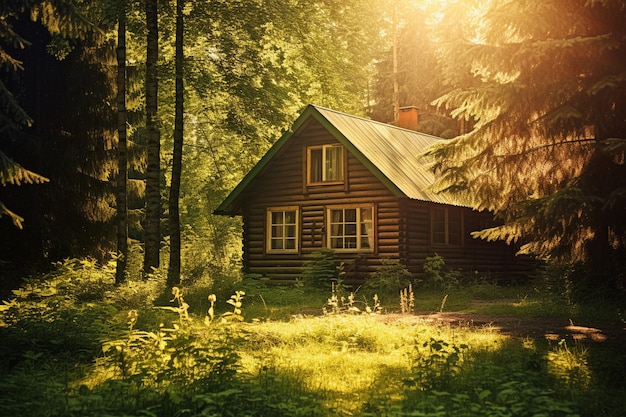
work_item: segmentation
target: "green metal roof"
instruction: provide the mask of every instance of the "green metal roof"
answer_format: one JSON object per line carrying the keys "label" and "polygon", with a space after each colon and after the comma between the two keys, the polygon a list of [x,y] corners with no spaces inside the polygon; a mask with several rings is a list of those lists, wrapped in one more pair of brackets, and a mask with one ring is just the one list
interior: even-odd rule
{"label": "green metal roof", "polygon": [[214,214],[233,214],[233,204],[250,183],[306,121],[313,118],[322,124],[335,138],[379,179],[395,196],[452,205],[466,205],[445,194],[437,194],[429,189],[436,179],[420,156],[427,147],[443,140],[437,137],[405,129],[313,105],[309,105],[295,122],[291,130],[281,137],[220,205],[215,209]]}

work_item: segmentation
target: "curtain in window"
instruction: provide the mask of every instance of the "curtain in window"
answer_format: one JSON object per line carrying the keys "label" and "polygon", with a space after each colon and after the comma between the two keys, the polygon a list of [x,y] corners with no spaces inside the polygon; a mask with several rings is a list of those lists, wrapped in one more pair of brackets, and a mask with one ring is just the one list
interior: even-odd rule
{"label": "curtain in window", "polygon": [[323,180],[322,173],[322,148],[318,148],[314,149],[309,149],[309,170],[310,174],[309,183],[321,182]]}
{"label": "curtain in window", "polygon": [[335,249],[372,249],[374,245],[373,220],[373,211],[372,207],[364,207],[362,208],[357,208],[335,209],[329,210],[330,248]]}
{"label": "curtain in window", "polygon": [[374,247],[373,219],[373,215],[371,206],[366,208],[360,208],[361,246],[362,249],[370,249]]}
{"label": "curtain in window", "polygon": [[325,169],[326,176],[325,181],[339,181],[343,179],[343,148],[340,146],[332,146],[326,148],[325,151],[326,164]]}

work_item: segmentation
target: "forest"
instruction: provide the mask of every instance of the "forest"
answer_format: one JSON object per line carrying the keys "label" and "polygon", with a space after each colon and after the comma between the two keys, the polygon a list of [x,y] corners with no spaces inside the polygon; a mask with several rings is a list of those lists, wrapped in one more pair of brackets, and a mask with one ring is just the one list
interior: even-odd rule
{"label": "forest", "polygon": [[[85,416],[568,416],[623,415],[626,365],[623,349],[626,298],[626,4],[621,0],[10,0],[0,3],[0,374],[0,415]],[[397,121],[400,107],[415,106],[419,112],[419,131],[445,139],[421,155],[437,179],[432,191],[461,197],[473,210],[491,212],[496,225],[472,232],[473,238],[516,245],[520,256],[536,259],[536,270],[516,282],[454,270],[436,253],[425,260],[424,273],[416,276],[392,258],[356,289],[343,284],[344,265],[314,257],[290,284],[277,286],[242,271],[242,219],[215,215],[214,211],[310,103],[387,124]]]}

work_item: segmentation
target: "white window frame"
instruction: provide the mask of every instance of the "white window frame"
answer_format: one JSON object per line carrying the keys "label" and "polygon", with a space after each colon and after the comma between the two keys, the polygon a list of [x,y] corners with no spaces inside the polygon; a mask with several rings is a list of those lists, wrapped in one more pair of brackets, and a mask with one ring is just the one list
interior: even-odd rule
{"label": "white window frame", "polygon": [[[307,184],[311,185],[340,184],[344,182],[345,174],[345,151],[343,146],[339,144],[327,144],[307,147]],[[329,170],[327,156],[327,150],[331,149],[336,148],[340,150],[339,161],[341,165],[339,170],[340,178],[338,179],[328,179],[329,175]],[[316,150],[321,151],[321,167],[319,167],[322,176],[321,181],[312,181],[312,171],[313,167],[311,153]]]}
{"label": "white window frame", "polygon": [[[373,204],[359,204],[357,205],[339,205],[326,207],[326,247],[337,252],[375,252],[376,238],[375,234],[376,216],[376,212]],[[356,210],[356,218],[354,222],[350,222],[346,221],[345,210]],[[334,221],[332,212],[337,210],[343,210],[342,221]],[[345,248],[345,239],[353,236],[356,246]],[[355,225],[355,234],[351,235],[346,235],[346,224]],[[343,243],[342,247],[333,247],[333,240],[338,238],[343,239]],[[369,215],[370,219],[362,219],[362,209],[369,209]],[[369,247],[363,247],[362,242],[367,237]],[[335,229],[342,229],[341,234],[335,234]],[[363,235],[363,228],[370,230]]]}
{"label": "white window frame", "polygon": [[[268,207],[266,211],[266,253],[279,254],[290,254],[299,253],[300,231],[300,208],[297,206],[282,206],[278,207]],[[294,212],[295,219],[295,223],[285,223],[284,212]],[[277,213],[279,212],[283,213],[283,222],[280,224],[273,224],[273,213]],[[294,240],[295,243],[294,248],[285,249],[285,242],[288,240]],[[277,240],[282,240],[283,248],[274,249],[272,243]],[[294,236],[287,235],[287,226],[295,227]],[[280,236],[274,236],[274,231],[277,230],[274,226],[280,226],[283,234]]]}
{"label": "white window frame", "polygon": [[[463,242],[464,218],[462,209],[459,207],[431,207],[430,214],[430,228],[431,238],[430,240],[432,245],[451,246],[462,246]],[[435,241],[435,229],[436,223],[435,219],[437,211],[438,213],[444,212],[443,220],[444,232],[444,241]],[[451,229],[450,212],[451,210],[456,211],[458,215],[458,242],[451,242],[450,236],[453,231]],[[439,220],[438,224],[442,224]]]}

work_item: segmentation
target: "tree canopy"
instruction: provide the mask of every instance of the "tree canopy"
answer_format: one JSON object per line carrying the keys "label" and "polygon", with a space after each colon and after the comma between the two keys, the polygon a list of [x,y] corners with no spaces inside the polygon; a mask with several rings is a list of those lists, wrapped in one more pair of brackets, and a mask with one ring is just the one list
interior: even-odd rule
{"label": "tree canopy", "polygon": [[518,1],[494,0],[480,19],[471,19],[473,8],[449,10],[443,27],[450,30],[460,19],[469,24],[462,35],[452,39],[448,37],[453,30],[442,31],[441,58],[449,91],[435,103],[450,110],[455,117],[476,122],[472,130],[431,151],[435,171],[441,176],[437,188],[464,195],[477,210],[491,210],[504,221],[505,225],[475,233],[482,238],[523,242],[522,252],[571,262],[587,260],[601,264],[622,265],[625,244],[626,180],[625,152],[626,148],[626,26],[626,3],[616,0],[591,1],[575,0],[566,2],[555,0]]}
{"label": "tree canopy", "polygon": [[[239,254],[238,220],[212,217],[209,213],[274,143],[309,102],[390,123],[396,103],[420,107],[420,130],[453,139],[427,153],[439,178],[437,189],[461,194],[477,210],[492,210],[504,225],[475,233],[478,237],[522,243],[522,252],[564,261],[582,261],[619,266],[625,244],[625,101],[626,65],[624,55],[626,6],[619,0],[493,0],[401,2],[390,0],[318,0],[310,2],[209,0],[183,3],[184,41],[180,73],[184,73],[184,139],[180,179],[180,213],[184,272],[201,276],[207,268],[232,268]],[[0,185],[0,216],[9,217],[18,226],[26,225],[21,249],[5,240],[2,246],[17,252],[28,245],[32,255],[48,261],[68,256],[95,255],[104,258],[113,247],[115,200],[112,192],[118,171],[115,129],[115,26],[123,3],[126,7],[125,109],[128,140],[128,234],[133,244],[146,242],[144,208],[148,136],[155,128],[146,124],[145,78],[147,33],[144,1],[17,0],[0,4]],[[158,5],[158,53],[156,64],[150,64],[152,80],[158,78],[158,110],[150,115],[160,133],[159,149],[152,145],[151,165],[162,170],[151,180],[151,204],[163,224],[151,242],[160,249],[168,247],[167,202],[173,165],[175,118],[175,0],[159,0]],[[10,185],[46,182],[45,194]]]}

